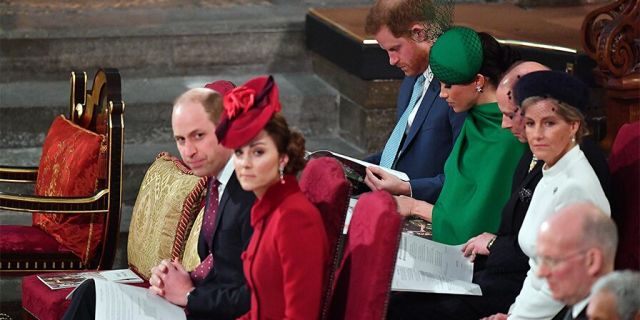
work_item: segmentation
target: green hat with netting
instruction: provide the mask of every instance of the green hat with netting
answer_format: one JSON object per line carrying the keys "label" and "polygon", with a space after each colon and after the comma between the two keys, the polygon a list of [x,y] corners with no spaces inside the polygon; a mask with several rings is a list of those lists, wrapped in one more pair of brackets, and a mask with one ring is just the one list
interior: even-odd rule
{"label": "green hat with netting", "polygon": [[445,84],[465,84],[471,82],[479,71],[482,65],[483,59],[483,51],[481,41],[477,33],[472,29],[465,27],[454,27],[443,33],[433,45],[430,52],[430,65],[435,77]]}

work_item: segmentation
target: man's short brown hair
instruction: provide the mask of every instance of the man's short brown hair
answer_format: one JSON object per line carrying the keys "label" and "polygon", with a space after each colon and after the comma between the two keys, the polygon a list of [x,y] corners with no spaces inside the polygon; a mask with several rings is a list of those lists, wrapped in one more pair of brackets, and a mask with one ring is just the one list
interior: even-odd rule
{"label": "man's short brown hair", "polygon": [[219,123],[223,107],[222,101],[222,97],[215,91],[210,89],[204,88],[195,88],[187,91],[177,98],[175,102],[174,101],[174,106],[187,102],[196,102],[202,105],[205,111],[209,115],[209,120],[217,126]]}
{"label": "man's short brown hair", "polygon": [[410,29],[413,24],[418,23],[426,24],[425,9],[432,6],[432,0],[377,0],[369,12],[366,19],[365,30],[366,34],[374,35],[378,33],[383,26],[387,26],[395,38],[406,37],[410,37]]}

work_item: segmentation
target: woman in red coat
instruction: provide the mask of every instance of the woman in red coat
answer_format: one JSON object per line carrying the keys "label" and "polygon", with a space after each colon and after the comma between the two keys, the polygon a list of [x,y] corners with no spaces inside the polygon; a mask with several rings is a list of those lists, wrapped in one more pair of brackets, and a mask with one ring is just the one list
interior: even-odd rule
{"label": "woman in red coat", "polygon": [[254,231],[247,250],[243,253],[244,273],[251,292],[251,310],[240,319],[315,319],[319,317],[325,270],[328,264],[328,242],[319,211],[307,200],[300,190],[295,176],[304,166],[304,139],[300,133],[291,131],[280,113],[278,89],[271,76],[255,78],[224,96],[224,112],[216,133],[221,144],[235,150],[234,166],[236,174],[243,189],[254,192],[257,198],[251,213],[251,221]]}

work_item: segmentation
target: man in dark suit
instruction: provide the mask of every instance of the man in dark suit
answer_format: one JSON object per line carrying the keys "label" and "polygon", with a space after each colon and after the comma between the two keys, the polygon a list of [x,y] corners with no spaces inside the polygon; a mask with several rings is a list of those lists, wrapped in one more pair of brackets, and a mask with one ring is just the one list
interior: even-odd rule
{"label": "man in dark suit", "polygon": [[546,279],[553,298],[564,303],[569,307],[563,319],[567,320],[580,319],[587,319],[586,312],[592,285],[600,278],[614,270],[614,262],[618,241],[617,229],[613,220],[596,206],[590,203],[576,203],[559,210],[556,214],[547,219],[540,227],[536,244],[536,253],[538,265],[537,275]]}
{"label": "man in dark suit", "polygon": [[[205,210],[198,245],[198,253],[202,261],[193,272],[188,273],[179,261],[164,260],[152,270],[150,290],[172,303],[184,307],[189,319],[235,319],[248,311],[250,306],[250,296],[243,273],[241,255],[248,245],[252,232],[250,224],[250,211],[255,198],[254,193],[243,191],[235,175],[230,158],[233,151],[218,144],[215,131],[222,109],[222,94],[234,86],[228,82],[216,82],[206,87],[216,90],[219,94],[209,89],[200,88],[189,90],[176,100],[172,114],[172,128],[179,152],[183,160],[197,176],[209,176]],[[95,287],[91,281],[76,290],[73,301],[64,319],[92,319],[95,315]]]}
{"label": "man in dark suit", "polygon": [[456,114],[440,96],[440,82],[434,78],[429,65],[429,53],[432,45],[442,29],[435,21],[425,21],[425,8],[433,5],[427,0],[402,0],[398,1],[378,0],[371,9],[366,19],[366,33],[374,35],[379,45],[389,54],[389,63],[401,69],[406,75],[401,86],[397,102],[397,123],[382,152],[370,156],[366,161],[404,172],[409,176],[410,182],[405,182],[376,167],[368,167],[365,182],[373,190],[385,190],[395,195],[405,195],[432,203],[436,202],[444,182],[444,164],[462,127],[466,113]]}

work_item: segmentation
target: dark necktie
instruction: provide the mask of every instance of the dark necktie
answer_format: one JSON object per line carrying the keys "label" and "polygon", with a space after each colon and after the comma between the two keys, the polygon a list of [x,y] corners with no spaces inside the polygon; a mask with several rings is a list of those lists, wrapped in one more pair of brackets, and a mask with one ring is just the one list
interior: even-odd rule
{"label": "dark necktie", "polygon": [[207,195],[209,199],[207,205],[203,219],[201,229],[201,235],[206,241],[209,252],[207,256],[191,273],[191,279],[196,285],[202,281],[208,274],[213,267],[212,244],[216,217],[219,204],[218,200],[219,196],[218,188],[220,183],[216,178],[210,183]]}

